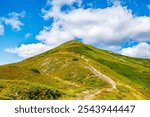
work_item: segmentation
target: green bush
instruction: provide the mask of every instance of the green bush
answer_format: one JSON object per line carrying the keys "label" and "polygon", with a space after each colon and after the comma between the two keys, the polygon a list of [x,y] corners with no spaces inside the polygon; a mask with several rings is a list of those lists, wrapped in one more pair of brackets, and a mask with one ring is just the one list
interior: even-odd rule
{"label": "green bush", "polygon": [[64,95],[64,93],[48,86],[40,85],[42,84],[32,83],[25,82],[19,83],[18,81],[17,85],[18,84],[17,86],[13,84],[10,84],[8,88],[7,86],[1,93],[0,91],[0,99],[13,100],[17,100],[15,99],[20,100],[46,100],[57,99]]}
{"label": "green bush", "polygon": [[78,61],[78,59],[76,58],[71,59],[74,61]]}
{"label": "green bush", "polygon": [[31,69],[32,71],[36,73],[40,74],[40,71],[38,69],[32,68]]}
{"label": "green bush", "polygon": [[25,97],[26,99],[35,100],[52,99],[56,99],[62,96],[62,93],[56,90],[49,88],[45,87],[41,87],[35,86],[37,87],[30,87],[28,90],[27,88],[25,92],[19,92],[21,93],[19,94],[23,93],[21,94],[25,95]]}

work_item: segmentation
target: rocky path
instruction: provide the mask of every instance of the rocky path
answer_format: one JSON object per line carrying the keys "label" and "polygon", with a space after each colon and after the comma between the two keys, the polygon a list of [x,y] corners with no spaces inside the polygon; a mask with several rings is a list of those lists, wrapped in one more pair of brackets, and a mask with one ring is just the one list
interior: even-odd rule
{"label": "rocky path", "polygon": [[102,73],[87,62],[89,62],[89,60],[84,58],[83,56],[82,58],[85,62],[86,60],[87,66],[84,66],[96,75],[101,79],[107,82],[113,86],[110,88],[105,88],[97,90],[96,89],[93,93],[89,90],[83,92],[84,96],[84,97],[78,99],[88,100],[92,99],[97,95],[101,93],[103,91],[111,91],[116,88],[116,84],[111,78],[106,75]]}

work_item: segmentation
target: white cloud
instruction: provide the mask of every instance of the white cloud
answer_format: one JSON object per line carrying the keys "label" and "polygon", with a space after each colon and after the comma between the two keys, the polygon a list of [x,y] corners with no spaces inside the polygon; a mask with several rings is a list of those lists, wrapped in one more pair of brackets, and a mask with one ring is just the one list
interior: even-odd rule
{"label": "white cloud", "polygon": [[120,5],[122,0],[107,0],[107,4],[110,5]]}
{"label": "white cloud", "polygon": [[64,5],[64,4],[68,5],[72,5],[74,3],[79,3],[77,4],[81,5],[81,0],[47,0],[47,4],[50,4],[56,7],[56,6],[59,7]]}
{"label": "white cloud", "polygon": [[32,33],[27,33],[25,36],[26,39],[30,38],[32,35]]}
{"label": "white cloud", "polygon": [[55,21],[51,27],[47,30],[43,29],[37,36],[37,40],[42,40],[47,43],[50,44],[56,42],[56,43],[63,42],[63,41],[75,38],[75,37],[82,38],[85,43],[94,44],[95,44],[118,45],[130,38],[134,39],[138,41],[149,41],[150,39],[150,17],[146,16],[141,16],[141,17],[133,15],[131,10],[129,10],[125,7],[120,6],[122,5],[117,5],[110,7],[102,9],[85,9],[81,8],[77,9],[74,9],[66,13],[58,10],[54,10],[52,9],[56,7],[55,4],[51,9],[47,11],[43,11],[44,17],[45,18],[47,19],[52,17]]}
{"label": "white cloud", "polygon": [[19,17],[20,18],[23,18],[25,16],[25,12],[24,11],[19,14],[20,13],[14,13],[16,12],[9,13],[9,18],[3,17],[1,18],[2,22],[3,22],[7,25],[9,25],[13,28],[12,29],[17,31],[21,30],[21,26],[25,25],[20,21]]}
{"label": "white cloud", "polygon": [[54,47],[60,44],[69,40],[75,39],[74,38],[74,36],[73,35],[69,33],[64,30],[60,30],[58,25],[55,26],[51,29],[47,27],[46,27],[39,33],[40,34],[35,37],[40,41],[42,41],[48,44],[49,45],[54,46]]}
{"label": "white cloud", "polygon": [[80,0],[47,0],[47,6],[50,6],[48,5],[52,6],[52,10],[51,8],[47,11],[43,8],[42,7],[42,11],[45,15],[42,17],[46,20],[50,19],[49,18],[54,16],[55,14],[55,17],[58,13],[58,16],[60,12],[60,8],[64,5],[70,5],[70,7],[73,3],[77,3],[79,7],[80,5],[81,7],[82,1]]}
{"label": "white cloud", "polygon": [[9,16],[14,18],[23,17],[21,18],[25,17],[26,12],[24,11],[23,11],[20,13],[13,12],[8,14]]}
{"label": "white cloud", "polygon": [[4,27],[1,23],[0,26],[0,35],[4,35]]}
{"label": "white cloud", "polygon": [[122,54],[128,56],[134,57],[145,58],[150,58],[150,45],[148,43],[142,42],[137,45],[132,47],[124,48],[122,50]]}
{"label": "white cloud", "polygon": [[43,43],[39,43],[35,44],[29,44],[27,45],[23,44],[19,47],[7,49],[4,50],[7,52],[16,54],[21,57],[24,58],[32,57],[33,56],[41,53],[46,51],[50,49],[52,47],[42,44]]}
{"label": "white cloud", "polygon": [[12,26],[12,29],[17,31],[21,30],[21,26],[23,26],[23,23],[16,18],[10,18],[8,19],[3,19],[5,20],[5,24],[8,25]]}
{"label": "white cloud", "polygon": [[[88,8],[90,9],[84,9],[81,5],[81,0],[48,0],[46,4],[50,6],[48,10],[42,9],[43,16],[44,20],[47,20],[53,17],[54,21],[50,26],[45,26],[39,33],[36,37],[40,42],[46,44],[45,46],[42,44],[44,48],[48,46],[48,48],[51,48],[56,46],[66,41],[71,40],[75,38],[79,38],[83,39],[83,42],[90,44],[103,45],[104,48],[108,48],[107,47],[115,49],[116,48],[118,49],[122,43],[127,41],[130,38],[135,40],[139,42],[148,41],[150,41],[150,17],[146,16],[135,16],[132,12],[132,11],[118,4],[113,5],[113,6],[102,9],[99,8],[97,9]],[[36,54],[41,53],[41,49],[37,46],[33,49],[28,47],[31,45],[22,45],[22,46],[14,49],[10,49],[14,51],[10,51],[8,52],[13,52],[23,57],[28,57],[31,55],[35,55],[35,52],[33,50],[36,50]],[[76,9],[74,8],[66,12],[60,10],[63,5],[66,4],[70,6],[74,3],[76,3],[81,7]],[[27,48],[27,49],[30,54],[29,54],[25,51],[19,51],[23,49],[21,48]]]}

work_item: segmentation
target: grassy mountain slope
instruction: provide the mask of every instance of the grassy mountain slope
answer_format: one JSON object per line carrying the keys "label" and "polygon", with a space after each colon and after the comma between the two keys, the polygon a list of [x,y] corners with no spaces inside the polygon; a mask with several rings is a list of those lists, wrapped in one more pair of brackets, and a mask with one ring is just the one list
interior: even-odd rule
{"label": "grassy mountain slope", "polygon": [[8,65],[0,66],[0,99],[150,99],[150,59],[142,59],[132,58],[124,56],[107,51],[101,50],[89,45],[86,45],[78,41],[73,40],[65,43],[51,50],[36,56],[30,58],[18,63]]}

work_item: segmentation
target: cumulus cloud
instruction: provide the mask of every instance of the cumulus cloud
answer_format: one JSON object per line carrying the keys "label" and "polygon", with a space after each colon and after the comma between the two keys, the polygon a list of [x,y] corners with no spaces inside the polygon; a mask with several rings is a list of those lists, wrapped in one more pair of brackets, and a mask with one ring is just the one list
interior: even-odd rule
{"label": "cumulus cloud", "polygon": [[60,30],[59,28],[60,27],[56,25],[56,27],[55,25],[52,29],[48,27],[46,27],[41,31],[40,31],[39,35],[36,36],[36,38],[40,41],[42,41],[48,44],[49,45],[54,46],[54,47],[60,44],[69,40],[73,39],[75,37],[73,35],[64,30]]}
{"label": "cumulus cloud", "polygon": [[21,26],[23,26],[23,23],[17,19],[15,18],[11,18],[9,19],[5,19],[5,24],[12,26],[12,29],[15,29],[17,31],[21,30]]}
{"label": "cumulus cloud", "polygon": [[32,35],[32,33],[28,33],[26,34],[25,35],[26,40],[27,39],[31,37]]}
{"label": "cumulus cloud", "polygon": [[133,15],[131,10],[129,10],[125,7],[123,7],[120,5],[116,5],[102,9],[93,9],[91,8],[87,9],[81,8],[70,10],[70,11],[66,13],[59,10],[54,10],[54,9],[57,5],[53,4],[54,6],[49,10],[45,11],[47,10],[42,11],[44,15],[43,17],[47,19],[50,18],[54,18],[55,22],[51,25],[53,26],[48,27],[47,26],[48,30],[43,29],[37,36],[37,40],[42,40],[48,43],[48,44],[53,43],[57,43],[61,42],[78,37],[78,38],[82,38],[85,43],[94,44],[95,44],[118,45],[130,38],[134,39],[138,41],[149,41],[150,33],[150,17],[146,16],[137,16]]}
{"label": "cumulus cloud", "polygon": [[19,47],[6,49],[4,50],[7,52],[16,54],[21,57],[24,58],[32,57],[33,56],[41,53],[46,51],[50,49],[52,47],[42,44],[43,43],[38,43],[36,44],[29,44],[27,45],[23,44]]}
{"label": "cumulus cloud", "polygon": [[0,26],[0,35],[4,35],[4,27],[1,23]]}
{"label": "cumulus cloud", "polygon": [[[99,8],[95,9],[91,8],[85,9],[85,8],[81,6],[82,2],[81,0],[47,0],[47,4],[46,9],[42,7],[43,19],[46,20],[53,19],[53,23],[48,26],[44,26],[44,27],[39,33],[36,37],[36,39],[45,44],[51,47],[54,47],[66,41],[71,40],[77,38],[79,38],[83,40],[83,42],[90,44],[101,45],[105,48],[109,47],[114,49],[115,47],[120,48],[121,44],[124,42],[128,41],[128,39],[132,39],[138,42],[144,42],[150,41],[150,17],[148,16],[137,16],[133,14],[131,10],[127,9],[127,7],[120,6],[122,5],[120,4],[115,4],[110,7],[104,8],[103,9]],[[69,10],[65,11],[61,11],[62,6],[65,5],[72,7],[73,7],[73,4],[78,4],[79,8],[72,8]],[[27,45],[23,45],[27,47],[29,46]],[[16,49],[19,49],[23,47],[20,47]],[[37,52],[38,54],[38,50],[37,48]]]}
{"label": "cumulus cloud", "polygon": [[20,31],[21,30],[21,26],[25,25],[20,21],[19,17],[20,18],[23,18],[25,16],[25,12],[24,11],[20,13],[12,12],[13,13],[9,13],[9,18],[3,17],[1,18],[2,22],[3,22],[7,25],[10,25],[11,26],[13,30]]}
{"label": "cumulus cloud", "polygon": [[122,54],[128,56],[134,57],[145,58],[150,58],[150,45],[148,43],[142,42],[137,45],[132,47],[124,48],[122,50]]}
{"label": "cumulus cloud", "polygon": [[64,5],[66,5],[70,6],[74,3],[77,3],[78,6],[81,6],[82,2],[81,0],[47,0],[47,6],[51,6],[53,7],[48,10],[45,10],[45,8],[42,8],[42,13],[44,14],[43,17],[45,20],[48,20],[49,18],[60,14],[61,10],[60,12],[60,8]]}

